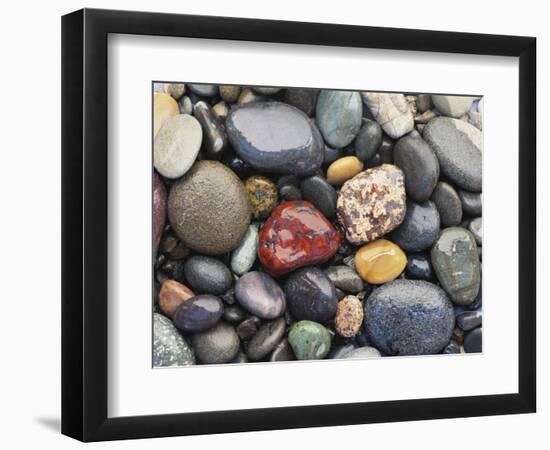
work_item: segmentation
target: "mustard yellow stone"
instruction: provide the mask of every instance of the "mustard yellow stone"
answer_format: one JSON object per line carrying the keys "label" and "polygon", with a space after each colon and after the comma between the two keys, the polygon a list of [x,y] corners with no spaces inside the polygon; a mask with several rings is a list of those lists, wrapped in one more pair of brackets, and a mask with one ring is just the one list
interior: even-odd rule
{"label": "mustard yellow stone", "polygon": [[154,113],[154,133],[155,137],[165,121],[170,118],[178,114],[179,114],[179,108],[177,103],[172,96],[166,93],[160,92],[155,92],[153,101]]}
{"label": "mustard yellow stone", "polygon": [[245,183],[245,187],[248,194],[252,217],[254,220],[265,219],[269,216],[278,203],[278,193],[276,185],[266,177],[254,175],[248,178]]}
{"label": "mustard yellow stone", "polygon": [[363,162],[354,156],[348,156],[336,160],[327,168],[327,181],[333,185],[340,185],[352,178],[363,170]]}
{"label": "mustard yellow stone", "polygon": [[379,239],[361,247],[357,252],[355,256],[355,264],[356,270],[363,279],[372,284],[382,284],[393,280],[401,274],[407,263],[407,258],[404,252],[397,245],[390,241],[383,239]]}

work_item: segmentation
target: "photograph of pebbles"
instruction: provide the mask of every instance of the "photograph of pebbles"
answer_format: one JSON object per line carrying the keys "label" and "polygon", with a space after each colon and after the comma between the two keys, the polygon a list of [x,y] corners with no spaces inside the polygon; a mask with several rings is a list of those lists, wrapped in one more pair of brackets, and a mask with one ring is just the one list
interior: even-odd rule
{"label": "photograph of pebbles", "polygon": [[483,99],[479,96],[447,95],[318,89],[156,82],[152,84],[153,158],[153,367],[423,355],[477,353],[482,352],[482,292],[481,288]]}

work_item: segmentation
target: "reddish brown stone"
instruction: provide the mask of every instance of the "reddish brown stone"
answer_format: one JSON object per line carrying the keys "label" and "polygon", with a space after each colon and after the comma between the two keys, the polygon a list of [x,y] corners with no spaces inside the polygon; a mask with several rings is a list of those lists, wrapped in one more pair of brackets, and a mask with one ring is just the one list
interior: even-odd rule
{"label": "reddish brown stone", "polygon": [[291,271],[300,267],[324,262],[331,258],[336,252],[340,243],[340,235],[328,220],[310,203],[306,201],[293,201],[283,203],[275,209],[260,231],[258,255],[261,263],[266,272],[273,276],[278,276]]}
{"label": "reddish brown stone", "polygon": [[167,280],[162,283],[159,295],[159,307],[164,314],[172,319],[177,308],[185,301],[195,296],[194,293],[186,286],[174,280]]}
{"label": "reddish brown stone", "polygon": [[153,178],[153,250],[155,253],[159,244],[166,220],[166,209],[167,195],[165,187],[159,175],[155,171]]}

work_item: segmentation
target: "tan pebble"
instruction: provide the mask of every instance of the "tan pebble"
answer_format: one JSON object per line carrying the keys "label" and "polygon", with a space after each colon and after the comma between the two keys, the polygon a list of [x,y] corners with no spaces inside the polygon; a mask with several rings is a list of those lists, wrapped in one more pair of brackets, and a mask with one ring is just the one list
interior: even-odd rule
{"label": "tan pebble", "polygon": [[217,117],[223,120],[228,116],[229,110],[228,106],[223,100],[212,107],[213,112],[215,113]]}
{"label": "tan pebble", "polygon": [[340,185],[352,178],[363,170],[363,164],[356,156],[348,156],[336,160],[327,168],[327,181],[333,185]]}
{"label": "tan pebble", "polygon": [[186,286],[174,280],[165,280],[161,286],[159,294],[159,306],[162,312],[168,317],[172,318],[177,308],[185,301],[195,296],[194,293]]}
{"label": "tan pebble", "polygon": [[242,89],[238,86],[232,85],[220,85],[219,88],[220,95],[225,102],[230,103],[235,103],[238,99]]}
{"label": "tan pebble", "polygon": [[153,101],[154,105],[154,135],[156,135],[166,120],[178,114],[179,114],[179,108],[177,102],[168,94],[160,92],[155,92]]}
{"label": "tan pebble", "polygon": [[356,296],[348,295],[339,301],[335,318],[335,327],[338,334],[344,337],[348,338],[352,337],[359,332],[363,321],[363,307],[361,301]]}
{"label": "tan pebble", "polygon": [[245,88],[240,94],[239,98],[238,99],[238,104],[240,105],[244,104],[251,103],[262,100],[263,96],[257,94],[250,88]]}

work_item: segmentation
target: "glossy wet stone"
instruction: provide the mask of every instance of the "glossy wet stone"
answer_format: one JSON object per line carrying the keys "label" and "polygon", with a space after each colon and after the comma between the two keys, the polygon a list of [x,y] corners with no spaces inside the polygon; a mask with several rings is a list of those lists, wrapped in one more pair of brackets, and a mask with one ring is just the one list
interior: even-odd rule
{"label": "glossy wet stone", "polygon": [[245,310],[237,305],[224,305],[223,319],[229,323],[235,324],[239,323],[246,319],[247,314]]}
{"label": "glossy wet stone", "polygon": [[286,104],[278,102],[265,102],[248,104],[232,110],[226,120],[226,129],[232,145],[238,155],[254,167],[268,172],[303,175],[313,174],[321,165],[323,160],[323,144],[314,134],[307,115],[298,109]]}
{"label": "glossy wet stone", "polygon": [[153,250],[155,253],[159,245],[166,221],[167,197],[166,189],[160,177],[156,172],[153,175],[153,245]]}
{"label": "glossy wet stone", "polygon": [[159,293],[159,307],[163,314],[171,318],[173,317],[176,310],[184,301],[188,300],[194,296],[194,293],[185,285],[174,280],[167,280],[161,283],[161,287]]}
{"label": "glossy wet stone", "polygon": [[252,218],[255,220],[266,219],[277,205],[278,201],[278,191],[276,185],[269,179],[263,176],[253,175],[246,180],[245,185],[248,195],[251,207]]}
{"label": "glossy wet stone", "polygon": [[187,84],[187,87],[194,93],[199,96],[204,97],[213,97],[217,95],[219,91],[218,90],[218,86],[213,84]]}
{"label": "glossy wet stone", "polygon": [[455,118],[459,118],[466,114],[470,109],[475,98],[476,97],[442,95],[432,95],[432,101],[435,107],[440,111],[442,115]]}
{"label": "glossy wet stone", "polygon": [[182,366],[195,364],[195,357],[192,349],[180,334],[169,319],[157,313],[153,313],[153,366],[156,367]]}
{"label": "glossy wet stone", "polygon": [[215,258],[201,255],[195,255],[186,260],[184,268],[185,277],[188,283],[195,292],[200,293],[205,293],[217,295],[223,294],[231,287],[233,280],[231,273],[227,266],[221,261]]}
{"label": "glossy wet stone", "polygon": [[479,326],[481,326],[482,322],[482,313],[479,311],[467,311],[457,316],[456,319],[457,324],[462,330],[467,331],[471,330]]}
{"label": "glossy wet stone", "polygon": [[434,270],[442,286],[456,305],[467,305],[473,302],[477,295],[480,287],[480,265],[477,252],[477,247],[474,238],[470,232],[460,227],[445,228],[431,250],[431,259]]}
{"label": "glossy wet stone", "polygon": [[181,303],[174,313],[173,321],[175,326],[182,331],[191,333],[203,331],[210,329],[217,323],[222,316],[224,308],[222,302],[218,297],[211,295],[198,295]]}
{"label": "glossy wet stone", "polygon": [[309,116],[312,116],[315,112],[316,103],[319,90],[317,89],[293,88],[289,88],[285,90],[284,98],[284,102],[289,104],[301,110]]}
{"label": "glossy wet stone", "polygon": [[469,222],[468,228],[474,237],[475,240],[478,245],[482,245],[483,235],[483,228],[482,219],[481,217],[477,217]]}
{"label": "glossy wet stone", "polygon": [[462,204],[462,208],[464,213],[468,215],[476,217],[481,216],[482,212],[482,193],[474,193],[462,190],[458,190],[457,192]]}
{"label": "glossy wet stone", "polygon": [[302,320],[294,323],[290,329],[288,339],[295,355],[298,360],[309,360],[322,359],[326,357],[330,350],[332,336],[326,327],[318,323],[306,320]]}
{"label": "glossy wet stone", "polygon": [[240,343],[239,338],[233,326],[222,321],[221,320],[218,324],[209,330],[193,334],[191,340],[197,359],[204,364],[219,364],[229,362],[238,355]]}
{"label": "glossy wet stone", "polygon": [[240,305],[252,314],[263,319],[273,319],[279,317],[284,313],[286,306],[285,296],[282,290],[279,286],[268,274],[257,271],[245,273],[236,283],[235,286],[235,296]]}
{"label": "glossy wet stone", "polygon": [[216,114],[212,110],[209,105],[202,101],[195,104],[194,109],[194,116],[202,126],[203,136],[202,148],[205,152],[207,159],[213,159],[220,160],[228,145],[228,139],[221,122]]}
{"label": "glossy wet stone", "polygon": [[354,144],[355,154],[360,160],[364,162],[372,158],[379,149],[382,142],[382,130],[380,126],[376,121],[364,118],[362,121],[362,125],[355,139]]}
{"label": "glossy wet stone", "polygon": [[403,172],[394,165],[384,164],[384,165],[361,172],[342,186],[337,201],[337,215],[340,223],[345,232],[347,240],[354,245],[360,245],[374,240],[388,233],[400,225],[405,216],[406,210],[404,179]]}
{"label": "glossy wet stone", "polygon": [[400,226],[392,232],[391,237],[392,241],[404,250],[408,252],[418,252],[426,249],[432,246],[432,245],[438,237],[440,230],[440,219],[439,214],[433,202],[429,201],[420,204],[412,201],[407,201],[407,211],[404,219]]}
{"label": "glossy wet stone", "polygon": [[328,219],[333,219],[336,214],[336,208],[337,194],[334,188],[322,177],[317,175],[303,179],[300,186],[302,198],[310,202]]}
{"label": "glossy wet stone", "polygon": [[244,179],[248,178],[252,174],[254,170],[250,165],[237,156],[232,152],[226,152],[222,158],[222,162],[234,172],[239,178]]}
{"label": "glossy wet stone", "polygon": [[327,168],[327,182],[332,185],[336,185],[338,186],[360,173],[363,169],[363,163],[356,156],[346,156],[335,161]]}
{"label": "glossy wet stone", "polygon": [[284,290],[289,310],[295,319],[300,320],[305,319],[317,322],[325,322],[333,318],[336,312],[338,302],[337,301],[335,287],[326,274],[320,269],[316,267],[305,267],[292,272],[288,277],[284,286]]}
{"label": "glossy wet stone", "polygon": [[229,169],[219,162],[215,161],[200,161],[195,163],[190,171],[173,185],[170,191],[168,201],[168,214],[170,222],[175,232],[185,245],[202,254],[217,255],[229,252],[238,246],[247,230],[250,222],[250,209],[248,197],[244,186],[237,176]]}
{"label": "glossy wet stone", "polygon": [[355,255],[355,267],[360,276],[366,281],[372,284],[383,284],[395,279],[402,273],[407,263],[407,258],[405,254],[397,245],[390,241],[383,239],[379,239],[360,248]]}
{"label": "glossy wet stone", "polygon": [[259,229],[258,224],[254,223],[249,226],[249,227],[239,246],[234,250],[231,256],[231,270],[238,275],[241,275],[249,271],[252,267],[256,259],[258,246]]}
{"label": "glossy wet stone", "polygon": [[482,353],[482,328],[480,327],[472,330],[465,334],[464,343],[464,348],[466,353]]}
{"label": "glossy wet stone", "polygon": [[284,361],[290,361],[297,360],[290,345],[288,339],[284,338],[275,348],[271,354],[269,358],[269,362]]}
{"label": "glossy wet stone", "polygon": [[352,337],[359,332],[360,329],[363,322],[363,306],[360,300],[356,296],[348,295],[338,302],[336,315],[335,318],[335,329],[339,335],[348,338]]}
{"label": "glossy wet stone", "polygon": [[359,93],[352,91],[338,91],[322,90],[317,98],[316,111],[316,115],[317,123],[326,143],[332,147],[341,148],[351,143],[359,131],[361,126],[362,112],[362,101]]}
{"label": "glossy wet stone", "polygon": [[475,192],[481,191],[482,185],[482,134],[477,128],[463,121],[445,117],[438,117],[431,120],[426,126],[423,133],[424,138],[430,145],[438,158],[442,173],[457,186],[465,190]]}
{"label": "glossy wet stone", "polygon": [[423,202],[429,199],[437,183],[439,176],[439,163],[435,154],[428,144],[419,136],[412,133],[401,138],[396,144],[393,151],[393,160],[394,164],[401,168],[405,176],[405,184],[407,195],[418,202]]}
{"label": "glossy wet stone", "polygon": [[330,222],[308,201],[284,202],[276,208],[270,217],[264,224],[260,232],[258,256],[263,268],[271,275],[278,276],[296,269],[300,267],[324,262],[331,258],[336,252],[340,243],[340,236]]}
{"label": "glossy wet stone", "polygon": [[426,255],[420,254],[409,254],[407,257],[406,276],[410,279],[417,279],[422,280],[429,281],[433,278],[433,274],[431,264],[429,259]]}
{"label": "glossy wet stone", "polygon": [[392,138],[396,139],[410,132],[414,126],[413,116],[409,106],[403,94],[376,93],[366,92],[361,93],[364,102],[371,112],[374,118],[380,125],[385,132]]}
{"label": "glossy wet stone", "polygon": [[375,347],[387,355],[409,355],[432,354],[438,353],[446,346],[450,339],[454,325],[454,316],[452,304],[445,292],[435,285],[424,281],[397,280],[375,289],[364,303],[365,312],[365,329],[369,338]]}
{"label": "glossy wet stone", "polygon": [[156,135],[166,120],[178,114],[179,112],[179,108],[177,102],[168,94],[160,92],[155,92],[153,98],[153,115],[154,127],[153,125],[154,137]]}
{"label": "glossy wet stone", "polygon": [[355,294],[363,290],[363,281],[356,271],[345,265],[339,265],[337,266],[331,266],[325,269],[325,273],[336,287],[346,292]]}
{"label": "glossy wet stone", "polygon": [[284,335],[286,327],[285,319],[280,318],[266,323],[261,326],[248,345],[246,354],[250,360],[258,361],[268,356],[282,339]]}
{"label": "glossy wet stone", "polygon": [[297,201],[302,199],[302,195],[300,189],[296,186],[289,184],[285,184],[279,188],[279,195],[282,201]]}

